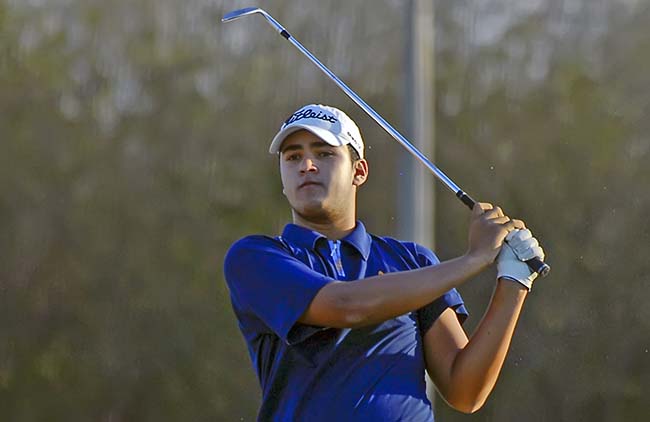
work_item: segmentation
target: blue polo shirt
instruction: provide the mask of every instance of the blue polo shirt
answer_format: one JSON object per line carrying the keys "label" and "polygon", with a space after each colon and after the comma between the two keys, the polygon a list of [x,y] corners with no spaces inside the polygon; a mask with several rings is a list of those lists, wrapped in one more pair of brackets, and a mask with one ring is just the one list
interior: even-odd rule
{"label": "blue polo shirt", "polygon": [[359,220],[354,230],[339,242],[328,241],[322,234],[294,224],[287,224],[282,235],[275,238],[257,235],[245,237],[232,245],[225,258],[224,270],[234,310],[262,390],[262,400],[258,421],[433,421],[433,411],[425,392],[425,368],[422,337],[446,308],[453,308],[462,322],[468,316],[462,299],[455,288],[423,308],[381,323],[355,329],[342,329],[305,325],[297,322],[321,288],[334,280],[351,282],[383,273],[408,270],[438,264],[439,260],[431,251],[417,244],[369,234]]}

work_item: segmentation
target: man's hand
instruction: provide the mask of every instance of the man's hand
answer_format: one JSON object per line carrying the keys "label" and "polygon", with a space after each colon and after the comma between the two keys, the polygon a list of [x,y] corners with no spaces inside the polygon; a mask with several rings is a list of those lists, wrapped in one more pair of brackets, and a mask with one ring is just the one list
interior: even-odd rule
{"label": "man's hand", "polygon": [[491,204],[487,203],[476,203],[472,212],[469,235],[469,247],[467,255],[475,259],[480,263],[481,267],[485,267],[493,263],[496,258],[507,235],[514,230],[519,229],[525,229],[524,223],[519,220],[514,220],[505,215],[499,206],[495,207]]}
{"label": "man's hand", "polygon": [[539,246],[538,241],[533,237],[531,232],[527,229],[511,231],[505,238],[506,243],[503,244],[502,248],[497,261],[498,278],[504,278],[519,282],[523,285],[530,291],[533,283],[538,274],[530,270],[528,266],[524,261],[537,257],[543,260],[545,256],[543,249]]}

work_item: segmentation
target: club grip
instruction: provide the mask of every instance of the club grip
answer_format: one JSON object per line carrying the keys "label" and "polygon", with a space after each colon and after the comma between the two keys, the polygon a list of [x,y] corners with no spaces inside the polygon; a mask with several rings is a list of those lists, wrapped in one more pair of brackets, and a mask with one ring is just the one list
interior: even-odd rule
{"label": "club grip", "polygon": [[529,268],[537,273],[542,277],[545,277],[550,271],[550,266],[537,257],[532,258],[532,259],[525,261]]}
{"label": "club grip", "polygon": [[459,189],[456,193],[456,196],[472,211],[474,207],[476,202],[467,194],[463,191]]}
{"label": "club grip", "polygon": [[[550,266],[537,257],[531,259],[526,261],[525,262],[531,270],[539,274],[541,277],[545,277],[550,271]],[[476,203],[468,194],[461,190],[456,191],[456,195],[471,211]]]}

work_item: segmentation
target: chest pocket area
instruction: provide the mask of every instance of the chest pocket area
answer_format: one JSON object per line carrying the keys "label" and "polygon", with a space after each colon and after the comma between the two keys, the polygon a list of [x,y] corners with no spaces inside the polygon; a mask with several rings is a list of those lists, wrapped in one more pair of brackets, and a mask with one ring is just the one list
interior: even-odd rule
{"label": "chest pocket area", "polygon": [[420,268],[420,267],[415,258],[407,248],[399,242],[390,238],[384,238],[388,246],[386,255],[391,257],[390,262],[386,262],[387,260],[383,258],[382,266],[384,268],[379,271],[383,273],[403,271]]}

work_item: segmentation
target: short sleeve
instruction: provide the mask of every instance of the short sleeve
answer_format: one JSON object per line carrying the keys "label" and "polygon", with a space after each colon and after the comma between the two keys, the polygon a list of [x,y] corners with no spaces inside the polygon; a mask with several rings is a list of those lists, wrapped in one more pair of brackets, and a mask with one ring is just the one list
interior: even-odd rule
{"label": "short sleeve", "polygon": [[448,307],[454,310],[461,324],[465,321],[468,315],[468,312],[464,305],[464,301],[456,289],[452,289],[428,305],[422,308],[417,311],[418,325],[420,332],[423,337],[426,333],[440,316]]}
{"label": "short sleeve", "polygon": [[[433,302],[417,311],[418,325],[421,335],[424,336],[428,330],[432,327],[435,322],[446,309],[450,308],[454,310],[462,325],[468,316],[468,312],[464,304],[464,302],[459,292],[455,289],[451,289],[442,296],[435,300]],[[436,255],[430,250],[418,244],[414,244],[418,264],[422,267],[439,264],[440,262]]]}
{"label": "short sleeve", "polygon": [[272,238],[263,236],[248,236],[236,242],[229,250],[225,257],[224,266],[225,278],[234,303],[238,305],[239,311],[255,315],[280,338],[288,344],[293,344],[302,340],[308,334],[303,330],[292,330],[320,289],[334,280],[313,270],[290,254],[279,242]]}

